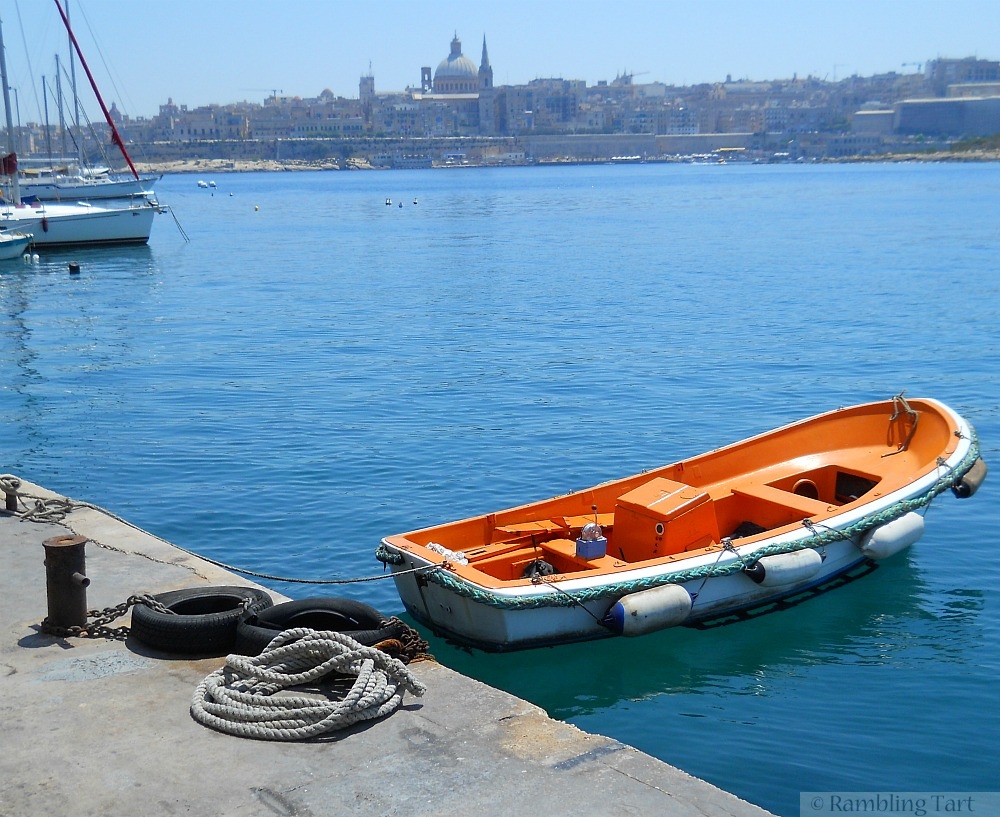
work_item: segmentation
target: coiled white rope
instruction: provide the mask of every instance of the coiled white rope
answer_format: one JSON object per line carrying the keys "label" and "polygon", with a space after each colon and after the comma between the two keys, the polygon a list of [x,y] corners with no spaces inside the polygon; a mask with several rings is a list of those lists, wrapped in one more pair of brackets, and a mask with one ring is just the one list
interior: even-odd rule
{"label": "coiled white rope", "polygon": [[[283,632],[273,639],[259,656],[229,655],[223,667],[207,676],[197,687],[191,703],[191,715],[200,723],[231,735],[266,740],[297,740],[311,738],[344,728],[360,721],[384,716],[398,709],[406,690],[419,697],[427,690],[400,661],[373,647],[365,647],[344,633],[295,628]],[[276,695],[282,690],[318,681],[332,673],[357,677],[353,686],[342,700],[296,695]]]}

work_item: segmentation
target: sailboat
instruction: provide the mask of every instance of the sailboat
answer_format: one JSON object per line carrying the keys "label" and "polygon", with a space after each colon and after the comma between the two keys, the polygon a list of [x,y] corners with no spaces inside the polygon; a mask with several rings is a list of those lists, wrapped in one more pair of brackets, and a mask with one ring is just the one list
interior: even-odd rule
{"label": "sailboat", "polygon": [[[0,230],[14,230],[31,234],[33,247],[53,247],[143,244],[148,242],[154,217],[163,210],[156,201],[141,197],[119,203],[113,202],[96,204],[85,200],[74,203],[23,202],[17,168],[17,158],[13,146],[13,127],[8,76],[3,40],[2,25],[0,20],[0,68],[8,138],[10,145],[9,153],[0,163],[0,175],[9,180],[10,195],[0,205]],[[87,73],[112,132],[112,139],[123,153],[136,178],[137,173],[86,65],[59,0],[54,0]]]}
{"label": "sailboat", "polygon": [[145,174],[135,178],[130,175],[125,176],[112,174],[110,168],[85,169],[74,163],[63,163],[58,166],[34,170],[21,169],[20,174],[20,186],[22,197],[48,201],[72,201],[96,199],[114,199],[138,196],[150,198],[154,195],[153,188],[161,176]]}

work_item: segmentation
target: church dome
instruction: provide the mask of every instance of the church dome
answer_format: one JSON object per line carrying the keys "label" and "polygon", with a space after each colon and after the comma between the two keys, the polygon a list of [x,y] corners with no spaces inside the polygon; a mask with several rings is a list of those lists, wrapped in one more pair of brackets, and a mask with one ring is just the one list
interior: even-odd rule
{"label": "church dome", "polygon": [[462,54],[461,47],[461,42],[456,34],[451,43],[451,51],[448,57],[440,62],[434,74],[434,91],[440,93],[452,93],[473,92],[478,88],[478,69],[473,62]]}
{"label": "church dome", "polygon": [[478,70],[472,61],[460,53],[456,59],[451,56],[440,62],[435,72],[435,79],[447,77],[462,78],[476,78],[478,75]]}

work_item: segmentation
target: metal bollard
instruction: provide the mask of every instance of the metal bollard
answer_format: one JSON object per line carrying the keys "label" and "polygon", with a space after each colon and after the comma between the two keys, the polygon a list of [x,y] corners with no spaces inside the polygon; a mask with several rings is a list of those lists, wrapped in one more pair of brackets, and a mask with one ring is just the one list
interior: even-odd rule
{"label": "metal bollard", "polygon": [[17,490],[21,485],[20,480],[10,476],[5,476],[0,481],[0,489],[5,493],[5,510],[14,514],[17,510],[17,505],[18,499]]}
{"label": "metal bollard", "polygon": [[85,551],[86,537],[77,535],[63,535],[44,540],[48,612],[47,620],[50,625],[56,627],[85,626],[87,618],[86,589],[91,581],[85,574]]}

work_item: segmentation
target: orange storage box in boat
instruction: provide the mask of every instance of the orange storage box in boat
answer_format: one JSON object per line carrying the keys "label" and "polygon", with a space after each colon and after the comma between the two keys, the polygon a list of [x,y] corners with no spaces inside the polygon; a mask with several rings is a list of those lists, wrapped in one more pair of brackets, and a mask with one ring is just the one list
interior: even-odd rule
{"label": "orange storage box in boat", "polygon": [[636,562],[706,546],[719,538],[714,506],[708,493],[701,489],[659,476],[622,495],[617,499],[613,537],[610,550],[628,562]]}

